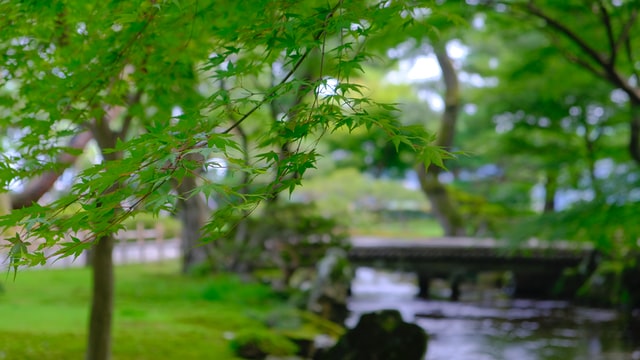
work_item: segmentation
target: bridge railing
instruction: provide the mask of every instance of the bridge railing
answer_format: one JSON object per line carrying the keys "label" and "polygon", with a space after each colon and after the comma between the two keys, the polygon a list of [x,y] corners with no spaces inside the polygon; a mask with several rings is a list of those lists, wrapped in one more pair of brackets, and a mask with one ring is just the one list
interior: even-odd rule
{"label": "bridge railing", "polygon": [[414,240],[415,239],[398,239],[362,237],[352,239],[352,247],[350,251],[350,256],[353,260],[376,259],[412,259],[418,261],[422,259],[429,259],[434,260],[451,258],[466,259],[500,258],[504,259],[511,258],[559,260],[566,259],[580,259],[593,251],[594,247],[590,244],[582,243],[561,241],[547,242],[534,239],[517,245],[500,240],[462,237],[445,237]]}

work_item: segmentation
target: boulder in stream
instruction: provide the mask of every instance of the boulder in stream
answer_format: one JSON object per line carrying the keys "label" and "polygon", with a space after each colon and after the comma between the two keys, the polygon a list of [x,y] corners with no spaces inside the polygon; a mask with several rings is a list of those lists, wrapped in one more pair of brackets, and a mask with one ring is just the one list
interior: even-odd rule
{"label": "boulder in stream", "polygon": [[424,330],[416,324],[405,322],[398,310],[382,310],[374,312],[363,314],[356,326],[345,333],[334,347],[316,356],[315,360],[332,360],[336,359],[349,360],[419,360],[423,359],[427,349],[428,336]]}

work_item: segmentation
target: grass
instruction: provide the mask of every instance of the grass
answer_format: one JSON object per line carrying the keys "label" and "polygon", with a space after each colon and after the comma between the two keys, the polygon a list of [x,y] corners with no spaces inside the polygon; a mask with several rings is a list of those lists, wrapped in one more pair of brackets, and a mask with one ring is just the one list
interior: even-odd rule
{"label": "grass", "polygon": [[421,238],[436,237],[443,236],[443,232],[442,228],[436,220],[432,219],[411,219],[413,220],[397,221],[382,221],[375,223],[373,223],[365,227],[354,228],[353,235],[366,235],[386,237],[391,237],[407,239]]}
{"label": "grass", "polygon": [[[140,266],[123,266],[116,269],[116,292],[113,335],[113,360],[178,359],[235,359],[224,333],[264,327],[259,315],[278,305],[279,301],[268,288],[255,284],[246,284],[231,275],[210,278],[186,278],[178,275],[178,263],[171,262]],[[79,359],[84,358],[90,289],[90,273],[88,269],[57,269],[53,270],[27,270],[19,272],[14,282],[11,275],[0,278],[1,291],[0,296],[0,359],[57,359]]]}

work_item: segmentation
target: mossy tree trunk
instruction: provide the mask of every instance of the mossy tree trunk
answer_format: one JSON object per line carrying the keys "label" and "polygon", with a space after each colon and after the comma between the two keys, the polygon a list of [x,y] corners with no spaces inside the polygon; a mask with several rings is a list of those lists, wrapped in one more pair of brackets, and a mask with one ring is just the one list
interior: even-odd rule
{"label": "mossy tree trunk", "polygon": [[[432,164],[427,167],[420,163],[417,169],[418,177],[423,191],[431,203],[432,212],[443,228],[446,236],[464,236],[466,232],[462,217],[453,198],[447,188],[439,179],[442,169]],[[459,94],[459,84],[456,72],[446,50],[445,44],[441,44],[436,47],[436,56],[441,69],[445,87],[445,108],[442,115],[440,128],[437,141],[437,145],[449,150],[453,144],[457,119],[460,105]]]}

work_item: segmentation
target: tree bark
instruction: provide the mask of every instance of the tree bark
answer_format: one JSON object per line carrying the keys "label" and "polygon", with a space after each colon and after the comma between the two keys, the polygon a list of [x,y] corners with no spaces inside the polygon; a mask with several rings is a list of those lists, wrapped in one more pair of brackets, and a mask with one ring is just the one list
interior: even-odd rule
{"label": "tree bark", "polygon": [[545,190],[545,194],[543,212],[546,213],[550,213],[555,211],[556,207],[555,197],[557,189],[557,173],[551,171],[547,171],[546,176],[546,180],[544,186]]}
{"label": "tree bark", "polygon": [[[114,276],[113,249],[115,241],[114,232],[100,234],[92,249],[92,263],[93,267],[92,278],[92,300],[90,314],[89,330],[86,360],[109,360],[111,356],[111,338],[115,280]],[[101,150],[115,149],[118,139],[124,139],[132,118],[129,115],[125,116],[124,123],[120,131],[114,131],[110,129],[109,122],[127,109],[119,107],[113,107],[94,120],[91,131]],[[113,161],[121,159],[123,155],[121,151],[106,152],[102,151],[103,161]],[[118,191],[120,184],[114,183],[104,192],[108,194]],[[128,106],[139,101],[139,96],[132,98]],[[114,209],[114,214],[112,220],[116,218],[119,211],[118,207]],[[101,204],[98,198],[98,207]]]}
{"label": "tree bark", "polygon": [[[451,195],[445,186],[440,182],[439,177],[442,169],[432,164],[427,167],[421,164],[416,168],[422,190],[430,201],[433,214],[443,228],[446,236],[465,236],[466,232],[462,217]],[[436,144],[448,150],[453,144],[455,130],[459,109],[459,85],[456,72],[446,50],[446,46],[440,45],[436,50],[436,56],[442,72],[445,86],[445,107],[442,117],[438,138]]]}
{"label": "tree bark", "polygon": [[197,186],[196,180],[194,176],[188,176],[183,178],[176,188],[179,195],[179,218],[182,224],[181,237],[182,263],[182,272],[185,274],[189,273],[197,266],[210,260],[209,252],[213,250],[210,243],[205,244],[201,242],[201,229],[205,222],[205,215],[207,211],[206,205],[203,198],[198,194],[192,194],[192,192]]}
{"label": "tree bark", "polygon": [[[98,237],[90,252],[92,267],[92,300],[90,312],[88,343],[86,356],[86,360],[109,360],[111,357],[111,338],[114,290],[115,283],[114,276],[113,251],[115,240],[113,232]],[[115,153],[104,154],[105,158],[111,160],[117,158],[122,154]],[[116,192],[119,184],[115,184],[107,190],[107,193]],[[102,149],[110,148],[105,146],[101,145]]]}
{"label": "tree bark", "polygon": [[418,168],[418,174],[422,190],[430,201],[433,214],[443,228],[445,236],[465,236],[466,232],[462,217],[457,209],[457,207],[445,186],[438,180],[438,176],[431,171],[426,169],[423,165]]}
{"label": "tree bark", "polygon": [[92,300],[89,327],[88,346],[86,356],[86,360],[109,360],[111,357],[111,334],[113,310],[114,286],[114,269],[112,255],[113,248],[115,240],[112,233],[99,238],[94,246],[93,252],[92,293]]}
{"label": "tree bark", "polygon": [[[203,243],[201,230],[206,221],[207,214],[209,213],[205,199],[198,193],[194,195],[194,190],[198,187],[196,174],[190,174],[180,179],[174,179],[174,187],[178,194],[178,217],[181,223],[181,254],[182,256],[181,269],[182,274],[190,274],[196,267],[208,262],[213,266],[213,260],[212,251],[214,251],[212,243]],[[199,164],[204,164],[205,160],[203,156],[195,153],[186,156],[186,161],[193,161]]]}

